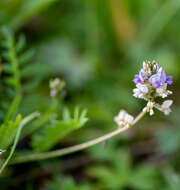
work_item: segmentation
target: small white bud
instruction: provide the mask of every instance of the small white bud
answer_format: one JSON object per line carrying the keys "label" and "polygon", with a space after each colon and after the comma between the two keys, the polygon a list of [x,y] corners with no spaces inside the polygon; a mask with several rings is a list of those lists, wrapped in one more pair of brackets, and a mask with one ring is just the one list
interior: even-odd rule
{"label": "small white bud", "polygon": [[64,88],[65,84],[65,82],[64,81],[59,79],[60,78],[56,78],[52,80],[51,79],[49,84],[50,88],[50,95],[51,97],[55,97],[58,93],[60,91]]}
{"label": "small white bud", "polygon": [[61,80],[59,78],[55,78],[55,79],[50,81],[50,88],[53,88],[51,89],[55,88],[60,84]]}
{"label": "small white bud", "polygon": [[132,123],[134,119],[134,117],[129,114],[124,110],[120,110],[119,114],[114,118],[115,121],[118,125],[119,126],[123,125],[127,127],[132,124]]}

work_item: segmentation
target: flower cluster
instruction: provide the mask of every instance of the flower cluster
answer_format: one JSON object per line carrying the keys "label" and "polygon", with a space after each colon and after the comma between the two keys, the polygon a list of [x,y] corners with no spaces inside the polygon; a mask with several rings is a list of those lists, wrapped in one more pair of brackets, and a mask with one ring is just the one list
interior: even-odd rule
{"label": "flower cluster", "polygon": [[124,110],[120,110],[119,114],[114,118],[115,122],[119,125],[117,126],[122,126],[120,125],[124,126],[129,127],[129,125],[131,125],[134,120],[134,117],[129,114]]}
{"label": "flower cluster", "polygon": [[138,75],[135,75],[135,77],[133,81],[136,85],[136,87],[133,91],[133,95],[137,98],[144,99],[148,101],[147,106],[142,110],[145,111],[150,112],[150,116],[154,114],[153,107],[155,107],[166,114],[166,115],[170,113],[171,112],[170,107],[173,101],[172,100],[168,100],[164,101],[161,105],[155,102],[157,97],[164,98],[165,98],[173,92],[167,89],[167,87],[173,83],[172,78],[172,76],[166,76],[165,72],[162,67],[158,67],[160,66],[154,61],[150,62],[151,61],[146,61],[144,62],[143,63],[143,67],[140,71]]}

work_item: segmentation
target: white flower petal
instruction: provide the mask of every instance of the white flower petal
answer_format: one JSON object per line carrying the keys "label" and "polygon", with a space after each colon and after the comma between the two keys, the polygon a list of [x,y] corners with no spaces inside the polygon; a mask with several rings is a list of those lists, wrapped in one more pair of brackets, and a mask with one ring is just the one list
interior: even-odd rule
{"label": "white flower petal", "polygon": [[147,86],[143,84],[137,84],[136,87],[142,92],[146,94],[147,94],[149,90]]}
{"label": "white flower petal", "polygon": [[164,108],[162,109],[168,108],[172,105],[173,101],[171,100],[167,100],[165,101],[164,101],[161,107]]}
{"label": "white flower petal", "polygon": [[150,115],[153,115],[154,113],[153,109],[150,109]]}
{"label": "white flower petal", "polygon": [[167,108],[164,112],[165,115],[169,115],[169,114],[171,111],[170,107],[168,110]]}

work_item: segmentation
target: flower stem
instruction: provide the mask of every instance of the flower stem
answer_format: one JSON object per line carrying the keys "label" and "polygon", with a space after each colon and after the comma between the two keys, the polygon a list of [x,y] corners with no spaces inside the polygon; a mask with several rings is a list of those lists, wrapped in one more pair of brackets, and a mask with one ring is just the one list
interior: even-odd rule
{"label": "flower stem", "polygon": [[94,139],[87,142],[69,147],[58,150],[52,151],[51,152],[39,153],[32,154],[21,156],[17,156],[12,160],[11,164],[16,164],[20,163],[29,162],[37,160],[41,160],[45,159],[52,158],[65,155],[82,150],[104,141],[125,131],[136,124],[136,123],[147,113],[142,111],[134,120],[132,124],[128,126],[125,126],[121,128],[116,129],[116,130],[109,133],[105,135]]}

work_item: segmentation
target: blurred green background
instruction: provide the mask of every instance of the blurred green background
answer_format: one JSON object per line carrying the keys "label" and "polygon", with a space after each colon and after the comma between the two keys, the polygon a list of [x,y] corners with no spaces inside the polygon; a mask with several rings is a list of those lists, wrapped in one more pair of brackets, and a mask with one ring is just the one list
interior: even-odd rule
{"label": "blurred green background", "polygon": [[[5,190],[21,189],[32,190],[152,190],[179,190],[180,186],[180,130],[179,125],[180,103],[179,99],[180,73],[179,53],[180,49],[180,0],[65,0],[0,0],[0,26],[7,26],[15,32],[15,37],[24,34],[26,38],[27,49],[34,49],[34,56],[22,71],[23,76],[27,76],[31,84],[26,86],[20,108],[20,112],[24,115],[37,110],[44,112],[50,106],[49,87],[49,79],[57,77],[63,78],[66,82],[63,104],[73,110],[76,105],[88,109],[89,120],[86,127],[70,134],[61,140],[54,149],[87,141],[113,130],[116,126],[113,119],[120,109],[125,109],[135,116],[144,106],[145,102],[132,97],[133,78],[141,66],[143,60],[155,60],[165,69],[168,74],[174,76],[173,93],[172,98],[174,102],[170,116],[165,116],[157,110],[155,115],[146,117],[132,129],[108,141],[105,148],[100,144],[83,151],[59,158],[28,163],[19,165],[9,166],[7,171],[0,179],[0,189]],[[27,136],[20,141],[17,149],[20,151],[30,147],[31,136]],[[1,91],[1,104],[7,96]],[[23,83],[28,82],[24,79]]]}

